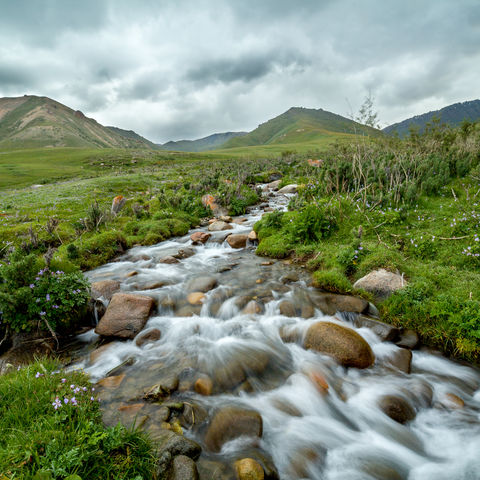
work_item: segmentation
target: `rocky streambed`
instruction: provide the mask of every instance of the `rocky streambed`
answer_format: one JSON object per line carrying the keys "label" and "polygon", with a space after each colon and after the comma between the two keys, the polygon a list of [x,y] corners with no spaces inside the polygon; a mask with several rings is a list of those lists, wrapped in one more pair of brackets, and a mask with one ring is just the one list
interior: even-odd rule
{"label": "rocky streambed", "polygon": [[289,195],[272,194],[270,201],[243,219],[222,218],[190,235],[149,247],[136,247],[118,260],[88,273],[96,300],[99,323],[97,328],[80,336],[85,348],[74,368],[83,367],[96,382],[105,422],[140,426],[159,442],[159,473],[174,479],[393,479],[475,479],[480,477],[480,372],[417,347],[416,337],[379,322],[374,306],[362,299],[322,293],[311,286],[309,276],[302,268],[255,256],[255,235],[249,235],[253,225],[266,210],[285,208]]}

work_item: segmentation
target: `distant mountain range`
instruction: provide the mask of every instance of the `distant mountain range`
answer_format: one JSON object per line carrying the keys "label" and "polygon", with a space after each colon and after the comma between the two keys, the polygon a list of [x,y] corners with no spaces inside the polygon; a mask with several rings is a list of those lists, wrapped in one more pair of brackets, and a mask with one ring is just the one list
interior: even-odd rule
{"label": "distant mountain range", "polygon": [[111,127],[104,127],[93,119],[86,117],[82,112],[74,110],[58,102],[47,97],[29,96],[10,98],[0,98],[0,147],[5,148],[73,147],[108,148],[156,148],[154,144],[134,132]]}
{"label": "distant mountain range", "polygon": [[247,132],[227,132],[223,133],[217,133],[195,140],[190,140],[170,141],[164,144],[156,146],[162,150],[193,152],[212,150],[219,147],[232,138],[239,137],[247,135]]}
{"label": "distant mountain range", "polygon": [[418,128],[420,133],[424,131],[427,123],[432,121],[434,117],[439,118],[441,123],[444,123],[453,127],[460,125],[465,120],[476,121],[480,120],[480,100],[473,100],[460,103],[456,103],[443,108],[439,110],[433,111],[404,120],[404,121],[393,124],[383,129],[383,132],[390,134],[397,132],[400,137],[407,136],[411,127]]}

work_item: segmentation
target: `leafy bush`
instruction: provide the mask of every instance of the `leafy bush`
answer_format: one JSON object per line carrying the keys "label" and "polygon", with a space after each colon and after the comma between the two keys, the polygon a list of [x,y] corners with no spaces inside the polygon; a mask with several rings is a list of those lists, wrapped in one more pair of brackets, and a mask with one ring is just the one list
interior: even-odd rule
{"label": "leafy bush", "polygon": [[111,230],[95,234],[86,239],[82,239],[77,243],[79,254],[79,264],[82,269],[92,269],[107,262],[123,251],[127,243],[125,237],[120,232]]}
{"label": "leafy bush", "polygon": [[293,242],[302,244],[314,242],[329,237],[333,231],[337,229],[337,223],[335,217],[325,208],[310,204],[303,208],[295,217],[291,219],[288,225],[288,232]]}
{"label": "leafy bush", "polygon": [[89,298],[88,282],[80,272],[68,273],[61,271],[52,271],[46,266],[39,268],[40,262],[35,255],[24,255],[20,252],[15,252],[8,258],[8,262],[0,264],[0,307],[2,323],[15,331],[31,331],[37,328],[43,330],[52,329],[56,331],[67,329],[75,325],[81,318]]}
{"label": "leafy bush", "polygon": [[313,274],[313,282],[315,287],[322,289],[329,292],[343,294],[352,292],[352,286],[350,282],[346,276],[340,271],[336,270],[319,270]]}

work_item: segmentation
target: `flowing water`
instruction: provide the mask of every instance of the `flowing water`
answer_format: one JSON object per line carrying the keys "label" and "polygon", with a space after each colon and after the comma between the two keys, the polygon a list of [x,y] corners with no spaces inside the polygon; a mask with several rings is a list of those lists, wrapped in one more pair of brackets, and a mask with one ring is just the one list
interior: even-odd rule
{"label": "flowing water", "polygon": [[[380,479],[443,480],[480,478],[480,374],[475,368],[455,363],[428,351],[414,350],[410,374],[396,367],[393,358],[400,347],[383,341],[367,328],[355,328],[351,321],[354,315],[325,316],[318,308],[318,292],[309,285],[309,275],[300,268],[278,261],[266,266],[265,260],[255,256],[253,245],[234,250],[223,240],[228,233],[248,233],[264,211],[256,209],[231,231],[214,233],[206,244],[192,247],[189,236],[163,242],[155,246],[134,248],[119,260],[87,273],[92,282],[107,279],[120,280],[121,290],[155,297],[157,308],[143,331],[159,329],[161,339],[137,347],[135,340],[113,342],[92,360],[87,353],[79,363],[96,380],[112,375],[122,383],[100,390],[105,421],[112,424],[134,411],[137,422],[153,433],[167,417],[159,404],[144,402],[143,395],[153,385],[174,380],[174,391],[169,399],[171,410],[189,407],[192,419],[189,423],[180,415],[184,435],[200,443],[204,449],[197,463],[202,479],[233,478],[231,466],[234,459],[254,457],[268,470],[274,464],[280,479]],[[375,366],[365,369],[343,368],[330,357],[302,347],[303,336],[311,324],[327,320],[354,328],[370,345],[376,357]],[[220,453],[205,448],[205,432],[214,413],[227,405],[260,412],[263,422],[263,433],[260,439],[244,436],[224,444]],[[416,412],[415,419],[405,424],[394,421],[379,408],[378,400],[386,394],[406,399]],[[186,299],[189,282],[196,277],[215,277],[218,285],[207,293],[202,305],[192,307]],[[195,380],[202,375],[213,379],[213,393],[208,396],[197,394],[193,387]],[[175,264],[158,263],[159,259],[193,247],[194,254]],[[289,198],[275,194],[269,204],[276,209],[284,209]],[[80,337],[91,351],[99,338],[92,331]],[[287,299],[296,309],[292,316],[281,315],[280,306]]]}

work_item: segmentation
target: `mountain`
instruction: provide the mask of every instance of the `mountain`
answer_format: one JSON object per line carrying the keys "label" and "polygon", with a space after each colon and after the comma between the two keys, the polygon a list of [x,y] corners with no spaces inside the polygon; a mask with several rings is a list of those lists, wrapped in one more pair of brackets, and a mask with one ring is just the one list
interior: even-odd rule
{"label": "mountain", "polygon": [[422,134],[427,123],[432,121],[433,117],[439,118],[441,122],[454,127],[459,125],[465,120],[475,121],[480,120],[480,100],[473,100],[460,103],[456,103],[438,110],[419,115],[391,125],[383,129],[383,132],[390,134],[397,132],[400,137],[407,135],[411,126],[419,128],[419,132]]}
{"label": "mountain", "polygon": [[162,145],[157,146],[162,150],[193,152],[197,152],[209,150],[212,150],[222,145],[230,139],[247,135],[247,132],[227,132],[223,133],[218,133],[195,140],[190,140],[170,141]]}
{"label": "mountain", "polygon": [[351,134],[374,135],[380,134],[379,130],[365,126],[339,115],[320,109],[310,109],[299,107],[293,107],[284,113],[260,125],[254,130],[246,135],[231,139],[220,148],[232,148],[248,146],[279,144],[287,144],[308,142],[320,137],[330,136],[334,134]]}
{"label": "mountain", "polygon": [[120,129],[105,127],[94,120],[85,116],[82,112],[74,110],[50,98],[26,95],[22,97],[8,98],[0,98],[0,147],[5,148],[73,147],[108,148],[152,148],[152,143],[137,134]]}
{"label": "mountain", "polygon": [[112,126],[108,126],[104,128],[106,128],[114,133],[119,135],[130,141],[138,144],[138,146],[143,146],[146,144],[153,149],[159,149],[159,146],[138,134],[132,130],[127,130],[121,129],[117,127]]}

